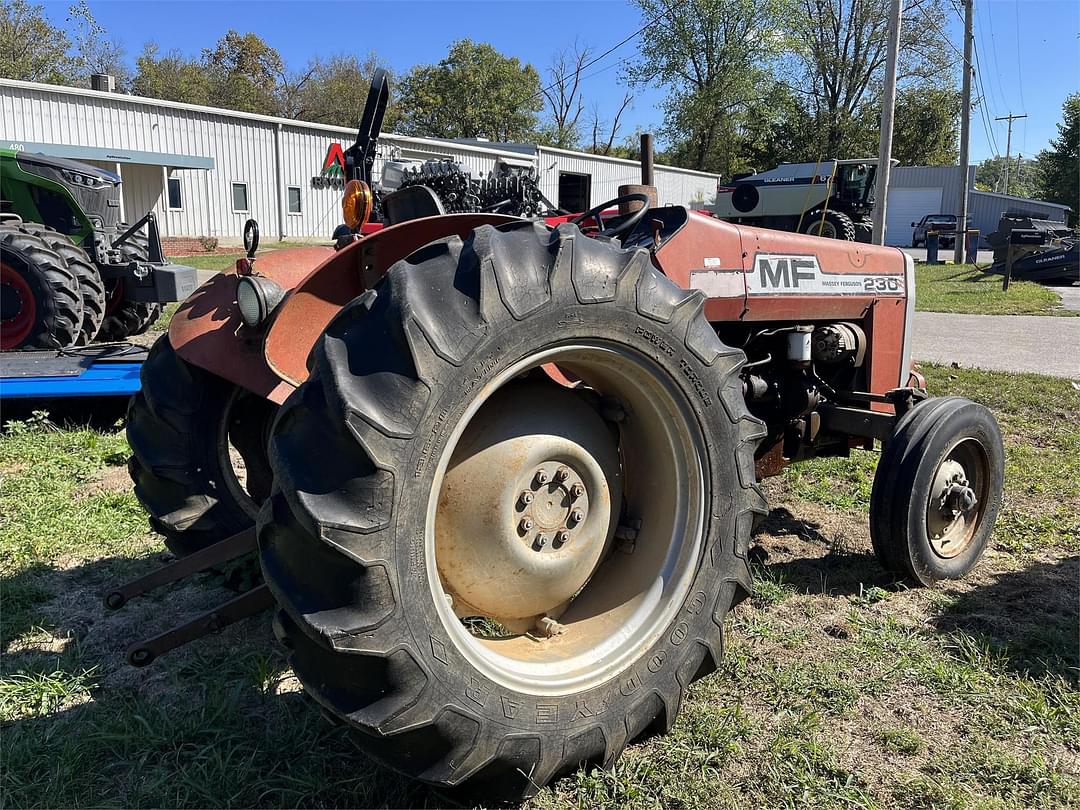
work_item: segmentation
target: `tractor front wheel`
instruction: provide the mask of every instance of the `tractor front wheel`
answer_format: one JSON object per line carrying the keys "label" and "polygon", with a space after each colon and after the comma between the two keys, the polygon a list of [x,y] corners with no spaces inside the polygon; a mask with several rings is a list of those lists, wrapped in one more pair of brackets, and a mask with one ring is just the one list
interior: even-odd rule
{"label": "tractor front wheel", "polygon": [[133,453],[128,463],[137,498],[149,514],[152,528],[164,536],[167,547],[181,557],[252,526],[260,505],[270,491],[270,471],[265,449],[269,428],[277,406],[179,358],[165,335],[157,340],[143,365],[140,391],[131,399],[127,421],[127,437]]}
{"label": "tractor front wheel", "polygon": [[78,338],[83,315],[83,303],[77,278],[64,260],[39,236],[22,229],[22,223],[8,222],[0,223],[0,244],[2,251],[0,268],[0,350],[35,349],[62,349],[73,345]]}
{"label": "tractor front wheel", "polygon": [[[494,802],[527,794],[582,764],[612,762],[635,736],[670,729],[689,683],[717,667],[724,615],[751,587],[746,553],[752,526],[766,508],[754,476],[753,451],[763,428],[745,409],[738,373],[745,355],[722,344],[703,314],[703,295],[678,288],[655,269],[644,250],[624,250],[582,235],[576,226],[523,223],[477,229],[468,239],[450,238],[421,248],[336,316],[314,351],[312,377],[285,402],[270,439],[275,491],[260,513],[258,535],[264,577],[282,608],[274,625],[304,686],[320,704],[362,733],[356,740],[371,756],[413,777],[452,790],[456,797]],[[544,373],[554,363],[565,375]]]}
{"label": "tractor front wheel", "polygon": [[77,279],[79,292],[82,299],[82,319],[76,344],[84,345],[94,340],[98,332],[105,313],[105,288],[99,272],[84,249],[75,243],[66,235],[44,225],[24,222],[20,227],[25,231],[39,237],[65,261],[67,267]]}
{"label": "tractor front wheel", "polygon": [[1000,430],[991,412],[983,406],[960,397],[942,397],[918,405],[901,418],[892,437],[885,444],[874,479],[870,509],[870,532],[874,550],[881,563],[894,574],[928,586],[940,580],[963,577],[974,567],[987,545],[1001,502],[1004,462],[1004,452]]}

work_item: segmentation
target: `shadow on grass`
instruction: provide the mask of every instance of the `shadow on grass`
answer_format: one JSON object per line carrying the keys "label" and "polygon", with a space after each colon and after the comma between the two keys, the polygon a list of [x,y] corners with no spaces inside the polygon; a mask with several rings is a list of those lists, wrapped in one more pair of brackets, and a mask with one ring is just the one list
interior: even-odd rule
{"label": "shadow on grass", "polygon": [[843,597],[860,594],[869,586],[885,587],[895,581],[879,564],[873,554],[857,550],[843,548],[824,532],[821,524],[797,516],[782,506],[771,510],[759,529],[776,537],[791,536],[828,550],[824,555],[803,557],[769,563],[767,559],[761,559],[762,566],[769,576],[800,592],[808,594],[822,594]]}
{"label": "shadow on grass", "polygon": [[[927,618],[933,628],[946,635],[969,637],[1012,673],[1038,679],[1046,676],[1060,677],[1075,688],[1080,686],[1080,555],[1049,562],[1035,562],[1025,569],[995,574],[992,580],[945,600],[948,605]],[[915,586],[897,580],[879,564],[873,554],[843,548],[816,523],[797,517],[783,507],[773,509],[761,528],[775,537],[794,536],[826,550],[822,555],[796,556],[790,559],[770,563],[762,550],[758,560],[769,578],[802,593],[841,598],[863,594],[870,585],[893,591]]]}
{"label": "shadow on grass", "polygon": [[949,633],[961,632],[977,640],[1010,671],[1035,678],[1051,675],[1063,678],[1074,687],[1080,687],[1080,562],[1080,555],[1051,562],[1038,562],[1023,570],[997,574],[993,582],[978,587],[962,595],[932,621],[939,630]]}
{"label": "shadow on grass", "polygon": [[231,595],[213,575],[205,575],[132,601],[118,612],[105,609],[100,600],[111,583],[147,572],[160,562],[153,556],[139,560],[108,558],[65,570],[40,565],[0,580],[3,603],[3,660],[0,666],[0,753],[4,806],[301,807],[443,807],[447,799],[381,766],[364,754],[353,731],[326,721],[315,704],[299,688],[269,630],[269,613],[253,617],[165,656],[145,669],[130,668],[123,659],[125,647],[226,600]]}

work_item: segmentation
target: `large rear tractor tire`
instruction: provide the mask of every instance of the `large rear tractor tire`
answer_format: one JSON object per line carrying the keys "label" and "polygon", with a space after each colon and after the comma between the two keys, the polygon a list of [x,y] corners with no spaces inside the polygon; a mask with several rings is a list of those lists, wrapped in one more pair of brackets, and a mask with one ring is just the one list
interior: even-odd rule
{"label": "large rear tractor tire", "polygon": [[845,213],[832,210],[819,210],[806,215],[803,224],[803,233],[828,238],[856,241],[856,227],[854,221]]}
{"label": "large rear tractor tire", "polygon": [[[678,288],[653,267],[647,253],[584,237],[575,225],[545,226],[522,222],[434,242],[394,266],[382,282],[343,309],[316,346],[312,376],[283,406],[270,441],[275,488],[258,519],[262,572],[281,608],[274,625],[305,688],[327,710],[362,732],[357,741],[378,761],[463,799],[501,800],[520,797],[585,764],[610,764],[636,736],[671,729],[689,683],[715,669],[721,653],[723,617],[752,588],[746,553],[753,524],[767,509],[754,475],[753,451],[764,429],[745,409],[738,373],[745,355],[722,344],[703,315],[703,295]],[[576,386],[558,385],[541,369],[555,363]]]}
{"label": "large rear tractor tire", "polygon": [[94,340],[104,317],[105,309],[105,287],[98,270],[84,249],[71,241],[70,237],[44,225],[24,222],[21,227],[25,231],[39,237],[54,251],[63,258],[68,268],[76,277],[82,299],[82,319],[76,345],[84,345]]}
{"label": "large rear tractor tire", "polygon": [[870,531],[874,550],[883,566],[896,575],[923,585],[964,576],[975,566],[986,547],[1000,507],[1003,481],[1004,451],[1000,430],[991,412],[983,406],[960,397],[942,397],[918,405],[901,418],[892,437],[885,444],[874,479],[870,509]]}
{"label": "large rear tractor tire", "polygon": [[128,465],[138,499],[149,514],[152,528],[164,536],[167,547],[181,557],[252,526],[260,505],[269,493],[271,476],[265,447],[270,425],[277,408],[273,404],[179,358],[164,335],[155,342],[142,368],[140,391],[131,399],[127,421],[127,438],[133,452]]}
{"label": "large rear tractor tire", "polygon": [[60,349],[72,346],[78,338],[83,312],[83,301],[76,276],[66,263],[41,237],[23,229],[21,222],[7,221],[0,224],[0,340],[0,350],[37,349]]}
{"label": "large rear tractor tire", "polygon": [[[123,279],[107,281],[106,292],[106,306],[105,317],[99,331],[97,340],[104,342],[120,341],[132,336],[143,334],[160,317],[161,307],[159,303],[140,302],[125,298]],[[120,248],[123,257],[129,261],[149,261],[148,239],[140,233],[135,233]],[[124,230],[127,226],[120,224],[119,229]]]}

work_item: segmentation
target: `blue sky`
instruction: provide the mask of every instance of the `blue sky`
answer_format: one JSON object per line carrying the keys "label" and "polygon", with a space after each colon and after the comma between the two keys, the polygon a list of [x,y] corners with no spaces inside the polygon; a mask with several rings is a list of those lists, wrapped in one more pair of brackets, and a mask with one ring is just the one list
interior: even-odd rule
{"label": "blue sky", "polygon": [[[414,63],[439,61],[452,41],[465,36],[492,43],[497,49],[533,63],[543,72],[553,53],[578,41],[602,52],[641,26],[637,8],[621,0],[569,1],[503,0],[484,2],[274,2],[267,0],[220,2],[90,0],[93,13],[106,30],[124,43],[132,62],[146,41],[153,39],[166,51],[175,48],[193,55],[213,43],[230,28],[256,32],[279,51],[290,67],[301,67],[311,56],[376,50],[397,69],[406,70]],[[1030,116],[1014,123],[1012,154],[1035,155],[1055,135],[1065,95],[1080,88],[1080,3],[1076,0],[976,0],[976,36],[989,129],[978,110],[973,114],[971,150],[973,163],[1006,148],[1005,123],[991,120],[1011,112]],[[597,102],[601,116],[611,117],[622,99],[619,61],[636,55],[633,40],[591,69],[583,87],[588,103]],[[625,117],[624,133],[632,133],[635,127],[657,128],[661,121],[659,90],[638,91],[633,108]],[[45,3],[49,13],[58,23],[64,18],[69,0]],[[959,15],[951,15],[948,33],[961,48],[962,24]]]}

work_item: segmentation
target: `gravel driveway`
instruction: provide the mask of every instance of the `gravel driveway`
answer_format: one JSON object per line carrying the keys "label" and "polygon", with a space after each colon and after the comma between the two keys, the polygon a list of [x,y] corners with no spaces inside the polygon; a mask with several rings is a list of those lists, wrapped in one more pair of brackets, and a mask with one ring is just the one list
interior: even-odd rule
{"label": "gravel driveway", "polygon": [[1010,372],[1029,372],[1080,380],[1080,317],[963,315],[946,313],[915,312],[913,359],[946,364],[956,362],[962,366]]}

